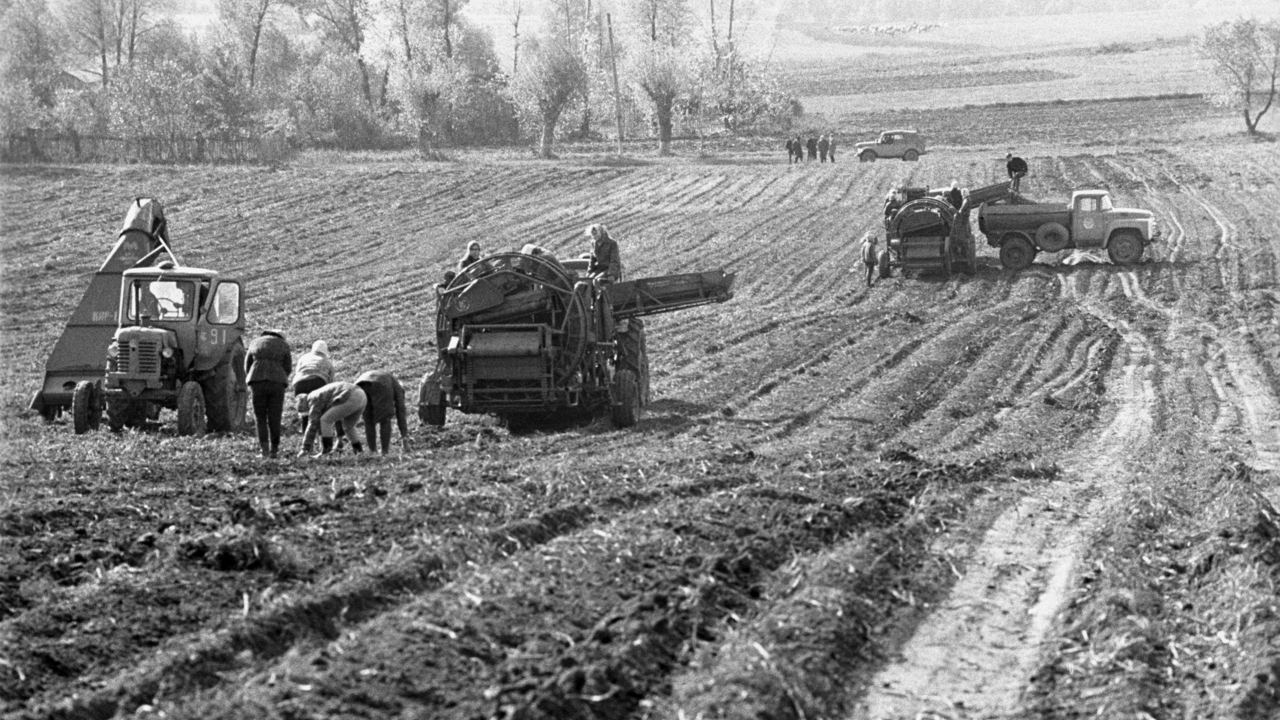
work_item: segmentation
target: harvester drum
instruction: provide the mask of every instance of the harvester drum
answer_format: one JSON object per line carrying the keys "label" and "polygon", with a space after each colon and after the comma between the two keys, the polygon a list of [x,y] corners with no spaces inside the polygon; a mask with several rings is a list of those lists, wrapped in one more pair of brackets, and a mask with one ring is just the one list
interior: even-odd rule
{"label": "harvester drum", "polygon": [[560,262],[548,254],[499,253],[471,264],[439,291],[436,328],[437,363],[420,384],[419,415],[424,424],[443,426],[447,407],[466,413],[490,413],[514,422],[571,407],[593,413],[608,408],[616,426],[634,425],[649,397],[647,351],[641,317],[731,299],[734,275],[721,272],[695,273],[604,284],[580,275],[581,262]]}

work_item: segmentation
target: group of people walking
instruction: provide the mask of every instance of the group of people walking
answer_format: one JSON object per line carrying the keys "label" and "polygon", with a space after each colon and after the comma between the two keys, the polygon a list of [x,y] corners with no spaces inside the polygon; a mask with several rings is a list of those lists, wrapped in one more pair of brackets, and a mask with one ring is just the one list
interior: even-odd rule
{"label": "group of people walking", "polygon": [[[263,457],[276,458],[280,450],[282,418],[286,395],[292,390],[304,434],[300,456],[313,453],[318,434],[321,444],[318,457],[334,452],[340,435],[348,439],[355,454],[361,453],[366,442],[371,452],[379,443],[384,456],[390,449],[392,417],[396,420],[403,448],[408,449],[407,413],[403,386],[392,374],[381,370],[366,371],[353,382],[335,380],[335,371],[326,341],[318,339],[294,366],[291,349],[282,331],[268,328],[250,343],[245,360],[246,381],[250,390],[260,452]],[[356,435],[357,425],[363,420],[365,444]]]}
{"label": "group of people walking", "polygon": [[785,147],[788,153],[789,165],[804,162],[806,158],[810,161],[817,160],[824,163],[830,160],[833,164],[836,160],[836,139],[834,134],[827,134],[816,137],[812,136],[805,140],[798,136],[787,140]]}

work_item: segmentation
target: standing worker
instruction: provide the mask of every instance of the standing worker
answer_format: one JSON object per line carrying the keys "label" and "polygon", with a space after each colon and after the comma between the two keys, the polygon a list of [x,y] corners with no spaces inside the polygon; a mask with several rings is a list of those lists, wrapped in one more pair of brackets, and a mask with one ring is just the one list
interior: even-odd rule
{"label": "standing worker", "polygon": [[867,233],[862,242],[860,256],[865,267],[866,279],[866,284],[869,288],[874,282],[874,276],[878,261],[877,243],[879,238],[873,233]]}
{"label": "standing worker", "polygon": [[367,401],[364,391],[353,383],[339,381],[330,383],[300,398],[299,409],[305,406],[309,421],[300,455],[309,454],[313,451],[317,429],[321,438],[322,448],[319,456],[328,455],[334,450],[336,426],[340,426],[351,443],[355,454],[361,453],[364,447],[357,439],[355,429],[363,414]]}
{"label": "standing worker", "polygon": [[302,405],[302,399],[308,394],[334,381],[334,367],[329,357],[329,351],[326,341],[318,340],[313,343],[309,352],[303,354],[299,359],[292,384],[295,396],[298,400],[297,412],[303,424],[303,432],[307,429],[307,414]]}
{"label": "standing worker", "polygon": [[793,164],[795,160],[795,156],[793,144],[793,139],[788,138],[786,142],[785,146],[788,156],[788,160],[789,164]]}
{"label": "standing worker", "polygon": [[823,134],[818,141],[817,147],[820,157],[820,161],[823,163],[827,162],[828,151],[829,149],[829,140],[827,136]]}
{"label": "standing worker", "polygon": [[366,443],[372,453],[378,444],[378,432],[381,432],[381,454],[387,455],[390,449],[391,431],[391,418],[395,418],[400,433],[402,449],[407,452],[409,448],[405,394],[402,384],[390,373],[383,371],[367,371],[356,380],[356,385],[364,391],[367,399],[363,414]]}
{"label": "standing worker", "polygon": [[814,137],[809,137],[806,143],[807,155],[808,160],[812,161],[817,159],[818,140]]}
{"label": "standing worker", "polygon": [[593,224],[584,232],[584,236],[592,238],[593,247],[588,268],[588,275],[599,278],[608,282],[617,282],[621,280],[623,269],[617,242],[610,235],[603,224]]}
{"label": "standing worker", "polygon": [[948,201],[955,209],[959,210],[964,200],[963,194],[959,187],[958,180],[953,179],[949,191],[945,194]]}
{"label": "standing worker", "polygon": [[836,137],[834,133],[828,134],[828,154],[829,158],[832,163],[836,163]]}
{"label": "standing worker", "polygon": [[291,350],[281,331],[268,328],[250,343],[245,358],[246,381],[250,390],[258,440],[262,457],[276,458],[279,450],[281,430],[281,421],[286,391],[289,385],[289,376],[292,369]]}

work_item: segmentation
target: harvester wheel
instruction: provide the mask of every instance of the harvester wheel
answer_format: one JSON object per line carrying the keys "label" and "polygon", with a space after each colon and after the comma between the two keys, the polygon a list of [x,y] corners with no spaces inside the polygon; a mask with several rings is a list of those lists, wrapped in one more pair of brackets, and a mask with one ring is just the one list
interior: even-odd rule
{"label": "harvester wheel", "polygon": [[631,370],[624,369],[617,372],[614,381],[613,403],[611,407],[611,418],[614,425],[619,428],[626,428],[635,425],[638,420],[640,412],[640,390],[637,375]]}
{"label": "harvester wheel", "polygon": [[953,261],[952,257],[953,249],[953,243],[951,238],[947,237],[944,241],[942,257],[943,270],[946,277],[949,279],[953,276]]}
{"label": "harvester wheel", "polygon": [[1112,262],[1119,265],[1126,265],[1135,264],[1141,260],[1144,248],[1141,239],[1135,232],[1126,230],[1118,232],[1112,236],[1108,245],[1108,255]]}
{"label": "harvester wheel", "polygon": [[1023,270],[1032,264],[1036,251],[1027,238],[1021,235],[1014,235],[1005,237],[1001,245],[1000,256],[1002,265],[1011,270]]}
{"label": "harvester wheel", "polygon": [[72,406],[73,428],[75,434],[83,434],[92,430],[96,430],[100,425],[102,410],[101,392],[96,383],[88,381],[80,381],[74,388],[72,399]]}
{"label": "harvester wheel", "polygon": [[971,235],[965,242],[966,272],[971,275],[976,274],[976,240]]}
{"label": "harvester wheel", "polygon": [[147,405],[145,401],[121,399],[107,402],[106,410],[109,430],[118,431],[125,427],[134,428],[139,428],[145,425],[147,414]]}
{"label": "harvester wheel", "polygon": [[914,150],[908,150],[903,153],[902,160],[906,162],[913,162],[917,161],[919,157],[919,153]]}
{"label": "harvester wheel", "polygon": [[627,321],[628,328],[626,332],[620,332],[616,334],[618,362],[619,368],[629,369],[635,372],[639,386],[641,405],[647,405],[650,399],[649,382],[649,368],[644,325],[640,318],[632,318]]}
{"label": "harvester wheel", "polygon": [[858,157],[860,162],[875,162],[878,156],[874,150],[867,149],[861,152]]}
{"label": "harvester wheel", "polygon": [[890,253],[888,249],[880,251],[877,260],[879,279],[887,279],[891,277]]}
{"label": "harvester wheel", "polygon": [[177,401],[178,425],[178,432],[179,436],[196,435],[203,435],[206,429],[206,412],[204,392],[199,383],[195,381],[187,381],[182,384],[179,391]]}

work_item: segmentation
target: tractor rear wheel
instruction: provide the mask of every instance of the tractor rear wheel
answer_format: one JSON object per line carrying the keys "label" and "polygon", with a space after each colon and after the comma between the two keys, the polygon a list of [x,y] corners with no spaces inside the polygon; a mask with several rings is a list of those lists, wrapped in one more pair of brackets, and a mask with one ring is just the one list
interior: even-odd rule
{"label": "tractor rear wheel", "polygon": [[178,427],[178,435],[183,436],[194,435],[199,436],[204,434],[206,429],[206,408],[204,392],[199,383],[194,381],[187,381],[182,384],[179,390],[177,401]]}
{"label": "tractor rear wheel", "polygon": [[436,427],[443,427],[446,421],[447,409],[443,403],[430,403],[419,406],[419,416],[420,420],[424,425],[428,425]]}
{"label": "tractor rear wheel", "polygon": [[147,415],[147,402],[138,400],[121,399],[107,402],[106,410],[109,430],[118,431],[125,427],[132,428],[140,428],[145,426]]}
{"label": "tractor rear wheel", "polygon": [[648,404],[650,398],[649,379],[649,364],[647,354],[647,347],[644,324],[640,318],[632,318],[627,320],[627,331],[616,333],[618,364],[619,368],[632,370],[636,375],[639,386],[641,402],[642,406]]}
{"label": "tractor rear wheel", "polygon": [[243,378],[244,350],[238,343],[228,355],[226,361],[214,369],[213,375],[201,383],[206,405],[207,429],[213,432],[226,432],[237,433],[243,429],[248,399],[248,391]]}
{"label": "tractor rear wheel", "polygon": [[97,384],[89,381],[78,382],[73,390],[72,405],[73,429],[75,434],[83,434],[96,429],[100,426],[102,410],[101,392]]}
{"label": "tractor rear wheel", "polygon": [[1000,250],[1000,257],[1002,265],[1011,270],[1023,270],[1031,265],[1036,254],[1036,250],[1025,236],[1018,234],[1004,237]]}
{"label": "tractor rear wheel", "polygon": [[1126,265],[1135,264],[1140,261],[1143,253],[1143,246],[1141,238],[1134,231],[1119,231],[1112,236],[1108,245],[1108,255],[1112,262],[1118,265]]}
{"label": "tractor rear wheel", "polygon": [[889,279],[891,276],[890,253],[888,249],[880,251],[877,260],[879,279]]}
{"label": "tractor rear wheel", "polygon": [[640,391],[638,379],[632,370],[622,369],[615,374],[613,393],[613,403],[611,407],[611,418],[614,425],[619,428],[626,428],[635,425],[639,418],[640,412]]}

